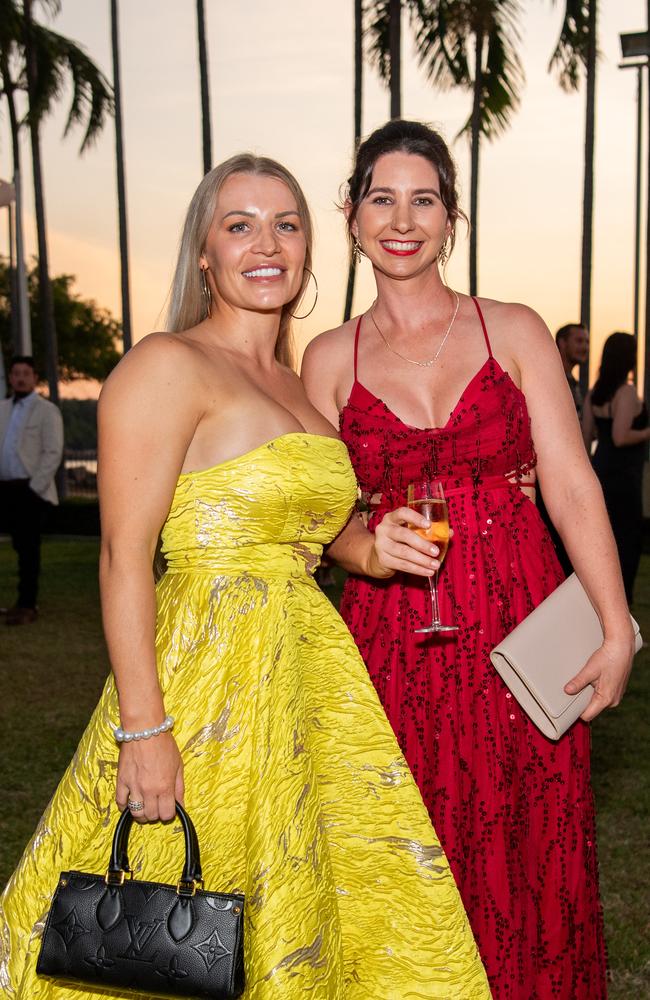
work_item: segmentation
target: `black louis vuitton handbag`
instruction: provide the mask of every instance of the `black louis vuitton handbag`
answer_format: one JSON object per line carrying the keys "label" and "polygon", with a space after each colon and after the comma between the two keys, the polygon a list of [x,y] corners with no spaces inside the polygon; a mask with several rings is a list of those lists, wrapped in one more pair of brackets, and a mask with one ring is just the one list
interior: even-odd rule
{"label": "black louis vuitton handbag", "polygon": [[177,814],[183,828],[185,843],[185,867],[176,886],[133,879],[128,858],[128,840],[133,820],[128,809],[121,815],[116,827],[108,870],[104,876],[73,871],[61,873],[47,919],[36,971],[41,975],[66,981],[86,983],[110,995],[110,991],[132,991],[160,997],[186,997],[222,1000],[239,997],[244,990],[243,943],[244,896],[204,891],[198,841],[194,826],[187,812],[177,803]]}

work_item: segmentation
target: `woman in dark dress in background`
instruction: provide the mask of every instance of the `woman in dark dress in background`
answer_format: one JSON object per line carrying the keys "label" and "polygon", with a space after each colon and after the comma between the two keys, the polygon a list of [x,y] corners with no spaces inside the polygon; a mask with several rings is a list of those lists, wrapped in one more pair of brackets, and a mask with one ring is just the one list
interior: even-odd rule
{"label": "woman in dark dress in background", "polygon": [[637,343],[631,334],[619,332],[611,334],[604,345],[598,379],[585,400],[583,415],[583,432],[588,449],[595,437],[598,441],[592,462],[602,488],[618,550],[627,600],[632,603],[635,578],[638,570],[642,541],[643,507],[642,499],[643,469],[650,434],[647,405],[639,398],[635,385],[628,380],[636,369]]}
{"label": "woman in dark dress in background", "polygon": [[[378,298],[365,314],[313,340],[305,354],[302,374],[312,401],[341,431],[363,492],[380,499],[368,521],[375,545],[360,562],[362,523],[354,518],[328,550],[350,572],[340,611],[353,634],[444,845],[484,960],[494,1000],[602,1000],[606,996],[605,955],[599,898],[590,772],[589,727],[581,720],[555,744],[542,735],[516,703],[490,663],[489,651],[542,601],[564,578],[551,542],[530,495],[538,474],[551,516],[603,622],[606,640],[576,679],[575,690],[592,680],[597,690],[583,718],[588,720],[623,696],[634,644],[615,547],[598,483],[586,455],[573,402],[555,344],[541,319],[528,307],[460,294],[445,285],[441,265],[453,245],[459,211],[453,162],[442,138],[423,124],[397,120],[378,129],[359,148],[345,203],[350,234],[372,263]],[[459,631],[429,638],[414,633],[432,614],[425,577],[433,572],[437,548],[415,549],[405,500],[408,483],[433,477],[443,482],[454,537],[440,577],[440,617]]]}

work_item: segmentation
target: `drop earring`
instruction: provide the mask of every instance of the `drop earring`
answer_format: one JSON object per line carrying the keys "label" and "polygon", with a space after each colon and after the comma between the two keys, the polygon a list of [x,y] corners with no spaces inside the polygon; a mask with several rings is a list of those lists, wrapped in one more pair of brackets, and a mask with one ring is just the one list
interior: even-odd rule
{"label": "drop earring", "polygon": [[212,296],[207,277],[207,268],[200,268],[201,280],[201,289],[207,316],[207,318],[211,318]]}

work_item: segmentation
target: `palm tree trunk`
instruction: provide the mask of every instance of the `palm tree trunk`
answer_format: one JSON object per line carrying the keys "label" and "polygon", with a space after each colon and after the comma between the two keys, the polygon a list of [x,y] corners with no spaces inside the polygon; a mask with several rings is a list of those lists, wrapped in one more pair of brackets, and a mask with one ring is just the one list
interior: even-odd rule
{"label": "palm tree trunk", "polygon": [[[46,372],[49,388],[49,399],[58,406],[59,401],[58,378],[58,350],[52,290],[49,273],[46,221],[40,149],[39,127],[36,117],[30,114],[29,118],[38,245],[39,303],[45,348]],[[31,10],[32,0],[24,0],[23,4],[26,34],[25,40],[28,87],[31,108],[35,89],[37,69],[31,44]]]}
{"label": "palm tree trunk", "polygon": [[[580,319],[582,324],[589,330],[591,323],[592,244],[594,184],[595,109],[597,49],[597,0],[589,0],[589,17],[588,21],[589,35],[586,74],[586,109],[583,208],[581,287]],[[588,390],[589,372],[589,358],[580,367],[580,383],[583,394]]]}
{"label": "palm tree trunk", "polygon": [[20,353],[29,356],[33,353],[30,304],[28,284],[27,266],[25,260],[25,252],[22,193],[22,179],[19,167],[14,170],[15,206],[15,241],[17,297]]}
{"label": "palm tree trunk", "polygon": [[[15,202],[9,201],[6,206],[8,218],[9,256],[8,264],[9,268],[9,289],[11,342],[15,354],[21,354],[19,314],[20,307],[17,276],[15,244]],[[0,349],[0,399],[4,399],[6,392],[6,384],[4,380],[4,370],[2,366],[2,352]]]}
{"label": "palm tree trunk", "polygon": [[355,153],[361,136],[362,116],[363,70],[363,0],[355,0],[354,5],[354,131]]}
{"label": "palm tree trunk", "polygon": [[128,242],[126,196],[121,98],[121,87],[119,43],[118,0],[111,0],[111,30],[115,116],[116,160],[118,207],[121,281],[122,321],[123,349],[125,354],[132,345]]}
{"label": "palm tree trunk", "polygon": [[[354,144],[355,154],[358,147],[361,134],[362,105],[363,65],[363,0],[355,0],[354,7],[355,28],[354,33]],[[350,319],[352,309],[356,271],[356,262],[354,256],[351,256],[349,267],[344,314],[344,323]]]}
{"label": "palm tree trunk", "polygon": [[390,67],[390,116],[392,120],[401,117],[401,0],[389,0],[389,45]]}
{"label": "palm tree trunk", "polygon": [[477,295],[477,244],[478,210],[479,158],[482,90],[483,86],[483,61],[484,33],[480,27],[475,30],[475,67],[471,124],[470,230],[469,268],[470,295]]}
{"label": "palm tree trunk", "polygon": [[8,109],[12,144],[13,170],[13,179],[15,191],[15,227],[16,295],[15,301],[18,325],[18,334],[14,342],[16,353],[28,356],[32,354],[31,322],[26,265],[24,257],[24,242],[20,161],[19,125],[15,105],[14,88],[6,55],[1,59],[1,68]]}
{"label": "palm tree trunk", "polygon": [[201,100],[203,157],[203,165],[204,175],[208,173],[212,167],[211,121],[210,116],[209,87],[204,0],[197,0],[197,18]]}

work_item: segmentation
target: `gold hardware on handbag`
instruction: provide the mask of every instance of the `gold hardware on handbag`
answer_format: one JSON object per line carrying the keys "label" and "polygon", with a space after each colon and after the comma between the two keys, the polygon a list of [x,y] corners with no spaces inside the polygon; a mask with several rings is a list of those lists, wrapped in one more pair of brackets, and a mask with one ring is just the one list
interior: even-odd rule
{"label": "gold hardware on handbag", "polygon": [[[538,728],[550,739],[558,740],[584,712],[594,692],[591,684],[576,695],[568,695],[563,688],[582,668],[603,642],[603,630],[598,616],[577,576],[573,573],[491,651],[490,658],[495,668],[518,702]],[[638,623],[630,615],[635,635],[635,653],[641,649],[642,640]]]}

